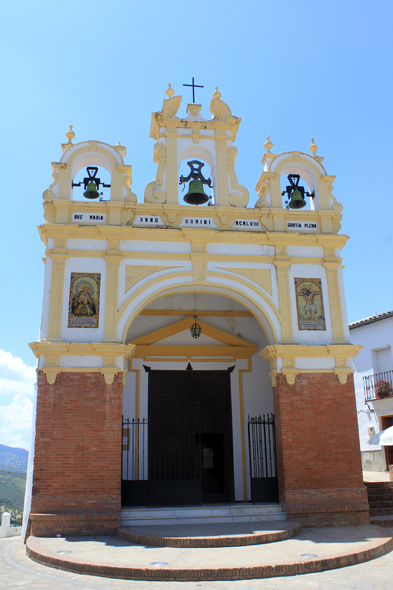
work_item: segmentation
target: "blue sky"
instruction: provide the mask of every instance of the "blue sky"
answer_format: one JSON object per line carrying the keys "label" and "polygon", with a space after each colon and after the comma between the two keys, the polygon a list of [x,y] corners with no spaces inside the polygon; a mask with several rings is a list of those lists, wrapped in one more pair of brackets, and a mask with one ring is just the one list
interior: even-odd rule
{"label": "blue sky", "polygon": [[[235,116],[243,118],[236,142],[239,152],[235,165],[239,181],[251,191],[250,207],[256,200],[255,186],[262,169],[261,159],[266,135],[270,135],[274,153],[295,150],[307,152],[311,137],[315,139],[328,174],[336,175],[334,196],[344,205],[342,232],[352,237],[343,252],[349,321],[393,309],[391,264],[393,196],[391,185],[392,157],[392,24],[393,4],[389,1],[301,1],[280,0],[243,3],[212,0],[189,3],[176,1],[139,3],[127,1],[15,1],[2,7],[1,51],[3,92],[0,97],[2,118],[0,151],[2,211],[0,232],[2,263],[0,349],[32,368],[36,361],[26,343],[38,339],[43,281],[43,247],[36,228],[42,221],[42,192],[51,184],[51,162],[60,160],[62,142],[70,124],[74,125],[75,142],[95,138],[114,145],[119,141],[127,147],[126,163],[133,165],[133,190],[142,202],[145,185],[154,179],[156,167],[152,159],[154,140],[149,137],[151,112],[160,110],[168,82],[184,97],[178,115],[184,114],[192,92],[181,84],[190,82],[192,77],[205,88],[197,91],[197,102],[202,102],[202,114],[209,119],[209,101],[216,85]],[[4,387],[0,407],[9,407],[15,397]]]}

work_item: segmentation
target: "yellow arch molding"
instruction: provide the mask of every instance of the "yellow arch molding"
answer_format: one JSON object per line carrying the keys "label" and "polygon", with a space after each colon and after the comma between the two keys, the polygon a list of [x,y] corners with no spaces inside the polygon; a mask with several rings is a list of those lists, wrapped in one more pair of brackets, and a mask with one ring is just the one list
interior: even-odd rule
{"label": "yellow arch molding", "polygon": [[[128,332],[133,322],[143,309],[155,301],[165,296],[187,292],[192,288],[196,288],[198,292],[224,296],[235,301],[250,311],[253,317],[257,320],[269,342],[273,339],[272,344],[277,344],[279,341],[276,330],[265,310],[258,305],[255,301],[245,294],[241,288],[237,289],[216,283],[210,283],[198,286],[193,283],[184,283],[161,288],[152,294],[135,308],[126,322],[123,332],[121,341],[125,343]],[[268,332],[265,325],[251,307],[236,297],[237,293],[241,295],[258,309],[261,315],[265,319],[271,329],[272,339]],[[119,322],[126,309],[130,304],[137,293],[136,292],[126,300],[119,311],[117,321]],[[266,301],[276,316],[280,324],[279,313],[276,307],[272,306],[271,302]],[[220,289],[226,293],[214,293],[209,287]],[[157,280],[144,284],[145,289],[149,285],[154,284]],[[193,276],[193,273],[180,273],[184,276]],[[244,281],[244,284],[250,287],[252,286]],[[174,276],[178,276],[181,274],[177,272]],[[165,275],[166,279],[172,275]]]}

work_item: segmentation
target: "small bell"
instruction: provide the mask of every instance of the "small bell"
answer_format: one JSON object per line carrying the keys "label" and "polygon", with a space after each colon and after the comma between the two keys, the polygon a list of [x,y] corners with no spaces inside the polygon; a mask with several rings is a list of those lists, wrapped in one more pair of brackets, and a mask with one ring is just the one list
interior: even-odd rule
{"label": "small bell", "polygon": [[196,179],[190,181],[189,186],[188,192],[184,197],[184,201],[189,204],[194,205],[202,205],[208,202],[209,198],[206,194],[203,189],[203,181]]}
{"label": "small bell", "polygon": [[291,193],[290,201],[288,205],[289,209],[300,209],[306,206],[306,202],[303,198],[301,193],[296,187]]}
{"label": "small bell", "polygon": [[100,194],[97,189],[95,182],[91,181],[92,182],[89,182],[86,190],[83,194],[84,197],[88,199],[94,199],[99,198]]}

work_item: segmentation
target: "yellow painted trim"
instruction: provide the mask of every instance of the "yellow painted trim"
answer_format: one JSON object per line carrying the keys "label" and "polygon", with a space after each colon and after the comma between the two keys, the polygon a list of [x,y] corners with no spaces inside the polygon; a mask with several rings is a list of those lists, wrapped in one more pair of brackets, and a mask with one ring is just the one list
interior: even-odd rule
{"label": "yellow painted trim", "polygon": [[87,343],[67,342],[52,342],[43,340],[29,343],[31,349],[38,359],[41,355],[55,354],[60,355],[73,355],[77,356],[81,355],[98,356],[121,356],[126,359],[131,358],[135,350],[134,345],[119,343],[113,343],[91,342]]}
{"label": "yellow painted trim", "polygon": [[[184,233],[184,228],[178,229],[167,227],[137,227],[117,225],[110,226],[104,224],[99,226],[47,223],[38,227],[41,239],[46,244],[49,237],[59,237],[66,239],[76,237],[86,239],[115,239],[122,240],[178,242],[189,241],[189,237]],[[249,231],[233,230],[227,231],[218,227],[210,230],[197,229],[191,230],[187,228],[187,232],[194,231],[197,235],[206,232],[208,243],[232,243],[266,245],[282,244],[287,245],[320,246],[332,246],[340,249],[344,247],[349,238],[343,234],[329,233],[299,233],[291,231]],[[182,206],[136,204],[131,206],[126,204],[124,209],[136,215],[162,215],[171,213],[174,217],[195,216],[195,208]],[[212,217],[226,214],[232,216],[235,212],[237,217],[245,218],[258,221],[261,217],[261,210],[243,209],[222,206],[198,209],[198,217]],[[317,221],[319,217],[337,217],[337,213],[326,211],[316,211],[311,218],[308,211],[301,213],[291,212],[291,220],[304,219],[306,214],[310,221]],[[263,214],[273,220],[288,217],[288,212],[284,209],[268,209],[269,213]],[[73,201],[63,202],[62,207],[66,204],[74,210],[80,210],[82,203]],[[87,210],[97,210],[96,203],[89,204],[83,203]],[[119,203],[116,208],[123,205]]]}
{"label": "yellow painted trim", "polygon": [[51,291],[49,306],[48,329],[48,337],[52,340],[61,340],[62,305],[63,303],[65,264],[68,257],[65,249],[64,248],[64,241],[57,238],[55,241],[55,247],[52,251],[51,257],[53,262],[52,264]]}
{"label": "yellow painted trim", "polygon": [[[191,262],[191,255],[186,253],[144,252],[138,252],[120,251],[116,254],[123,260],[128,260],[132,261],[131,265],[138,261],[153,260],[168,262]],[[222,254],[220,255],[207,253],[207,262],[220,263],[225,262],[229,262],[235,265],[241,263],[249,263],[256,264],[258,256],[254,255],[226,255]],[[104,258],[107,254],[107,250],[76,250],[66,249],[65,260],[72,258]],[[287,256],[291,264],[300,264],[321,265],[325,263],[325,258],[317,257],[295,257]],[[275,256],[263,256],[263,264],[273,264],[275,260]],[[47,256],[51,256],[54,250],[48,249],[46,251]],[[235,272],[231,267],[226,267],[224,270]],[[180,265],[172,268],[180,269],[184,267]],[[210,243],[216,243],[213,239]],[[163,240],[155,240],[160,242]],[[315,245],[310,247],[317,247]]]}
{"label": "yellow painted trim", "polygon": [[325,261],[322,265],[325,267],[328,286],[330,308],[333,336],[334,343],[345,343],[346,341],[344,330],[343,318],[338,270],[341,265],[341,259],[336,258],[334,254],[334,249],[325,247]]}
{"label": "yellow painted trim", "polygon": [[251,360],[252,359],[248,358],[248,365],[247,369],[238,369],[239,389],[240,423],[241,440],[242,450],[242,466],[243,488],[243,495],[244,501],[247,501],[247,480],[246,457],[246,449],[245,432],[244,423],[245,419],[244,412],[243,385],[242,381],[243,373],[251,371]]}
{"label": "yellow painted trim", "polygon": [[103,375],[105,380],[105,383],[109,385],[113,383],[115,375],[122,373],[124,378],[126,371],[122,369],[118,368],[104,367],[100,368],[84,367],[71,367],[49,366],[45,366],[40,369],[46,376],[48,384],[54,384],[59,373],[99,373]]}
{"label": "yellow painted trim", "polygon": [[117,332],[116,313],[118,305],[119,271],[119,265],[122,258],[117,255],[119,247],[119,240],[110,240],[108,243],[108,255],[104,257],[106,264],[106,295],[105,316],[104,337],[104,341],[113,342],[117,340]]}
{"label": "yellow painted trim", "polygon": [[162,265],[130,264],[125,264],[125,282],[124,293],[126,293],[133,287],[146,278],[163,271],[170,271],[179,270],[183,267]]}
{"label": "yellow painted trim", "polygon": [[[198,309],[198,317],[254,317],[252,313],[248,311],[240,311],[204,310]],[[193,316],[195,312],[194,310],[171,310],[163,309],[159,310],[153,309],[144,309],[138,315],[155,316]]]}
{"label": "yellow painted trim", "polygon": [[[222,272],[218,273],[209,271],[208,273],[208,277],[222,278],[225,277],[232,281],[234,280],[239,283],[249,288],[260,296],[267,304],[275,315],[278,321],[281,323],[281,315],[279,311],[276,306],[263,289],[254,283],[254,284],[244,279],[239,275],[235,277],[232,275]],[[267,320],[273,333],[275,333],[275,330],[269,316],[266,315],[265,310],[259,306],[258,307]],[[209,282],[207,285],[213,285],[218,286],[222,288],[225,286]],[[258,306],[257,305],[256,301],[253,301],[254,305]],[[227,288],[233,289],[232,285],[231,287],[227,286]],[[245,296],[243,291],[239,290],[244,296]]]}
{"label": "yellow painted trim", "polygon": [[[117,322],[119,322],[124,313],[132,301],[134,299],[141,293],[157,283],[172,278],[181,278],[193,276],[193,271],[181,271],[183,272],[171,273],[165,274],[150,280],[145,283],[133,291],[127,298],[123,303],[118,311],[117,316]],[[157,292],[158,293],[162,292],[160,288]]]}
{"label": "yellow painted trim", "polygon": [[289,274],[289,270],[290,262],[285,255],[283,256],[277,257],[274,263],[277,271],[277,280],[280,306],[281,326],[282,331],[281,340],[284,343],[294,343],[293,323],[292,314],[292,310],[290,293]]}
{"label": "yellow painted trim", "polygon": [[[359,345],[349,345],[351,344],[339,345],[332,344],[330,345],[271,345],[264,348],[259,354],[263,359],[270,362],[271,370],[269,374],[272,378],[273,386],[275,386],[276,376],[279,373],[284,374],[289,384],[293,385],[297,374],[304,373],[333,373],[337,375],[341,383],[345,383],[348,375],[352,373],[353,369],[347,366],[347,359],[355,357],[363,347]],[[305,369],[300,369],[296,368],[296,358],[329,358],[335,358],[335,368],[327,369],[328,368],[318,369],[313,368]],[[280,357],[283,361],[283,368],[277,371],[276,366],[276,359]]]}
{"label": "yellow painted trim", "polygon": [[185,346],[177,345],[177,346],[146,344],[137,344],[134,358],[145,358],[149,357],[151,361],[153,357],[175,357],[179,358],[190,357],[197,358],[208,357],[231,358],[249,358],[258,350],[258,346],[251,345],[247,346]]}
{"label": "yellow painted trim", "polygon": [[[162,363],[175,362],[209,363],[226,362],[231,363],[236,362],[236,358],[242,358],[240,357],[232,356],[229,354],[214,357],[206,356],[199,354],[192,356],[185,356],[187,355],[168,357],[151,355],[147,354],[146,356],[141,356],[142,359],[147,362],[164,362]],[[226,347],[220,347],[226,351],[229,349],[231,353],[233,350]]]}
{"label": "yellow painted trim", "polygon": [[274,370],[269,372],[269,376],[270,376],[272,380],[273,388],[276,384],[276,378],[277,374],[281,374],[285,375],[288,384],[292,385],[295,383],[296,377],[299,374],[321,373],[328,374],[334,374],[339,378],[340,383],[345,384],[347,380],[347,376],[353,373],[355,369],[347,368],[334,368],[330,369],[281,369],[280,371]]}
{"label": "yellow painted trim", "polygon": [[260,268],[251,267],[253,268],[243,268],[234,266],[232,267],[220,267],[219,270],[233,273],[259,286],[262,290],[266,292],[271,296],[273,295],[272,286],[272,269],[259,267]]}
{"label": "yellow painted trim", "polygon": [[[191,328],[195,321],[194,317],[189,317],[179,321],[140,337],[133,340],[132,344],[140,346],[141,345],[151,345],[162,340]],[[242,347],[253,347],[255,346],[246,341],[203,322],[198,319],[198,322],[202,329],[203,334],[231,346]],[[197,348],[204,348],[202,347],[194,347]]]}
{"label": "yellow painted trim", "polygon": [[[140,369],[129,368],[129,372],[135,372],[137,380],[136,389],[136,420],[140,419]],[[139,445],[140,443],[139,438],[136,442],[136,480],[139,480],[139,470],[140,464],[139,466],[140,461],[139,456]]]}

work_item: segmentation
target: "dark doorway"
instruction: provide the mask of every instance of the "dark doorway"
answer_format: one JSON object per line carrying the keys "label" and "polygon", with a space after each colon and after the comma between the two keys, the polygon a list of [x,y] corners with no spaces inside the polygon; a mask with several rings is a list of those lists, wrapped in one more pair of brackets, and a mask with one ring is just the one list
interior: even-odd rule
{"label": "dark doorway", "polygon": [[230,375],[229,371],[149,371],[149,388],[148,411],[149,433],[148,438],[150,505],[181,505],[232,501],[234,497],[233,490],[233,462]]}

